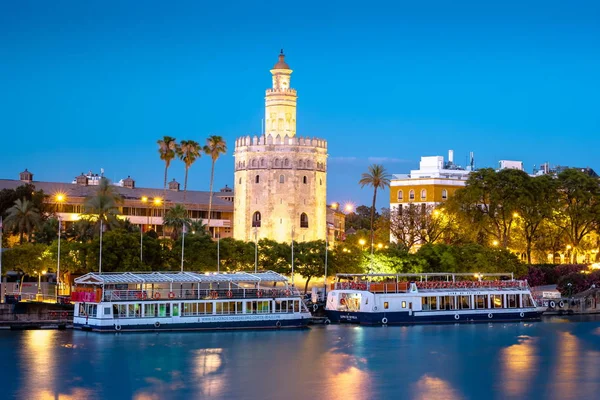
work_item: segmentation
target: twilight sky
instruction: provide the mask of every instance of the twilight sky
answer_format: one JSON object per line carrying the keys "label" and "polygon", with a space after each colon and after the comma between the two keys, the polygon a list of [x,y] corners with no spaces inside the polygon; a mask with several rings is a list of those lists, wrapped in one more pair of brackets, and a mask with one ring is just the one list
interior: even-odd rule
{"label": "twilight sky", "polygon": [[[215,187],[233,186],[233,140],[239,136],[259,133],[264,112],[264,90],[270,86],[270,70],[281,47],[293,71],[292,87],[298,90],[298,134],[326,138],[329,143],[328,201],[370,203],[372,192],[356,185],[361,174],[371,162],[383,163],[390,173],[406,173],[417,166],[421,155],[445,155],[453,148],[456,162],[463,165],[470,150],[475,153],[476,167],[496,166],[499,159],[522,160],[528,171],[546,160],[554,165],[589,166],[599,171],[600,125],[600,1],[359,1],[189,1],[0,1],[0,178],[16,178],[25,167],[35,173],[35,180],[70,181],[79,173],[103,168],[110,179],[118,180],[131,175],[141,187],[162,187],[163,162],[158,159],[156,140],[165,135],[202,142],[211,134],[223,135],[229,143],[230,153],[218,160]],[[209,190],[210,161],[205,157],[190,168],[190,189]],[[183,163],[173,162],[168,176],[183,182]],[[378,207],[388,204],[388,193],[379,196]]]}

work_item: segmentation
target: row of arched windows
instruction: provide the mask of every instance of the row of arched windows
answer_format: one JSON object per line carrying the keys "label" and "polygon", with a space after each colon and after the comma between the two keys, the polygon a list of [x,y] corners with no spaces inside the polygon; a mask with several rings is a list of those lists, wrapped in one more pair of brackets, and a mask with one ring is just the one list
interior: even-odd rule
{"label": "row of arched windows", "polygon": [[[260,227],[261,225],[261,214],[259,211],[255,211],[252,217],[252,227]],[[300,227],[303,228],[308,228],[309,226],[309,222],[308,217],[306,213],[301,213],[300,218]]]}
{"label": "row of arched windows", "polygon": [[[287,158],[279,159],[281,158],[275,158],[272,162],[272,168],[291,168],[292,162]],[[263,158],[259,159],[252,159],[248,164],[250,168],[267,168],[267,161]],[[310,160],[299,160],[296,165],[298,169],[313,169],[313,162]],[[246,169],[246,161],[238,161],[237,165],[237,169]],[[325,162],[317,162],[317,170],[325,170]]]}
{"label": "row of arched windows", "polygon": [[[426,200],[427,196],[427,190],[423,188],[420,192],[420,199],[422,200]],[[404,199],[404,194],[403,190],[399,190],[397,193],[397,200],[399,201],[403,201]],[[411,200],[415,200],[415,192],[412,188],[408,194],[408,199]],[[446,189],[442,189],[442,200],[446,200],[448,196],[448,193]]]}
{"label": "row of arched windows", "polygon": [[[279,183],[285,183],[285,177],[284,175],[280,175],[279,178]],[[308,178],[307,176],[303,176],[302,180],[303,184],[308,184]],[[260,175],[256,175],[255,178],[255,183],[260,183]],[[241,177],[240,179],[240,185],[241,183]],[[320,182],[321,182],[322,185],[322,179]]]}

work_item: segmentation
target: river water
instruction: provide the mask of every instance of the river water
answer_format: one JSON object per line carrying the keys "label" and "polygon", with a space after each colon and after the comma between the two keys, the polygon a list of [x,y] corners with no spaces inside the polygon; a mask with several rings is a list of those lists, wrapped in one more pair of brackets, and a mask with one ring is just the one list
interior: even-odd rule
{"label": "river water", "polygon": [[39,399],[235,399],[554,399],[600,399],[600,318],[555,317],[542,322],[392,327],[318,326],[302,331],[264,331],[103,334],[74,331],[39,330],[18,332],[0,331],[0,398]]}

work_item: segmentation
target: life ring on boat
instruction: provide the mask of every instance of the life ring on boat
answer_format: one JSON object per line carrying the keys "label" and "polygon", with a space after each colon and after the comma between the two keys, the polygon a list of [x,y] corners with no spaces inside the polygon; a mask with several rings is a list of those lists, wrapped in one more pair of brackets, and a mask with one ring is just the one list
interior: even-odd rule
{"label": "life ring on boat", "polygon": [[257,297],[262,298],[263,296],[263,290],[258,290],[257,293]]}
{"label": "life ring on boat", "polygon": [[153,299],[160,299],[161,297],[160,293],[159,292],[155,292],[157,293],[154,293],[153,297],[155,298]]}
{"label": "life ring on boat", "polygon": [[564,306],[564,302],[561,300],[558,305],[559,305],[559,308],[563,308]]}
{"label": "life ring on boat", "polygon": [[364,291],[365,289],[366,291],[366,284],[362,283],[359,285],[359,289]]}
{"label": "life ring on boat", "polygon": [[325,325],[328,325],[332,322],[328,319],[325,319],[324,322]]}
{"label": "life ring on boat", "polygon": [[116,331],[121,331],[122,327],[121,329],[121,325],[115,324],[115,325],[114,327]]}
{"label": "life ring on boat", "polygon": [[141,298],[144,300],[148,299],[147,298],[147,292],[142,292]]}
{"label": "life ring on boat", "polygon": [[554,301],[550,301],[549,303],[549,307],[551,308],[555,308],[556,304]]}
{"label": "life ring on boat", "polygon": [[492,313],[488,313],[488,318],[491,319],[493,318],[493,314]]}
{"label": "life ring on boat", "polygon": [[378,310],[377,306],[374,306],[373,309],[373,311],[377,311]]}
{"label": "life ring on boat", "polygon": [[50,318],[54,318],[56,317],[56,313],[54,312],[50,312],[49,314]]}
{"label": "life ring on boat", "polygon": [[228,298],[232,298],[233,296],[233,294],[231,290],[227,291],[227,294],[226,294]]}
{"label": "life ring on boat", "polygon": [[159,328],[161,324],[159,323],[161,322],[157,321],[154,323],[154,327],[157,328]]}
{"label": "life ring on boat", "polygon": [[286,290],[285,291],[285,296],[289,297],[291,295],[291,291],[288,289]]}
{"label": "life ring on boat", "polygon": [[383,317],[381,321],[383,325],[386,325],[388,323],[388,319],[385,317]]}
{"label": "life ring on boat", "polygon": [[139,293],[136,293],[135,297],[138,299],[141,299],[142,297],[142,292],[137,292]]}
{"label": "life ring on boat", "polygon": [[211,298],[213,299],[217,299],[219,298],[218,293],[217,291],[212,291],[211,294]]}
{"label": "life ring on boat", "polygon": [[271,292],[272,297],[274,297],[274,298],[278,296],[278,290],[276,289],[272,289]]}
{"label": "life ring on boat", "polygon": [[521,318],[524,318],[525,316],[524,312],[521,312],[520,315]]}
{"label": "life ring on boat", "polygon": [[459,320],[460,319],[460,315],[459,314],[455,314],[454,317],[455,320]]}
{"label": "life ring on boat", "polygon": [[168,294],[168,298],[171,299],[175,298],[175,293],[173,292],[169,292]]}
{"label": "life ring on boat", "polygon": [[281,322],[279,321],[276,322],[276,327],[279,328],[281,328]]}
{"label": "life ring on boat", "polygon": [[318,304],[313,304],[313,312],[316,312],[318,309]]}
{"label": "life ring on boat", "polygon": [[62,312],[61,316],[63,317],[61,318],[67,318],[68,315],[67,312]]}

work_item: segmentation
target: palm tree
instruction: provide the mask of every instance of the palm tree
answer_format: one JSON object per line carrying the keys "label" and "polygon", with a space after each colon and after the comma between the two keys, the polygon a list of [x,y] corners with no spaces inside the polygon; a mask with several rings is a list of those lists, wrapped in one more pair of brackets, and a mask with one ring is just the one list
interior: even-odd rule
{"label": "palm tree", "polygon": [[41,221],[41,216],[38,209],[35,207],[34,203],[24,198],[22,199],[17,199],[14,203],[14,205],[7,210],[7,217],[5,221],[8,226],[18,229],[20,235],[19,240],[20,244],[23,244],[24,234],[26,231],[28,235],[28,241],[31,241],[33,229],[39,225]]}
{"label": "palm tree", "polygon": [[172,229],[171,234],[172,239],[175,240],[178,238],[184,225],[189,228],[192,220],[188,217],[187,210],[181,204],[177,204],[177,205],[171,208],[166,212],[164,220],[163,225]]}
{"label": "palm tree", "polygon": [[159,151],[160,159],[165,162],[164,182],[163,189],[163,215],[164,217],[166,206],[166,199],[167,175],[168,169],[170,165],[171,160],[175,157],[175,151],[177,147],[176,139],[172,137],[168,136],[164,136],[163,139],[158,140],[157,143],[159,146]]}
{"label": "palm tree", "polygon": [[206,144],[203,149],[206,155],[210,156],[212,161],[211,171],[210,190],[209,188],[210,193],[208,215],[208,221],[207,226],[210,227],[211,215],[212,207],[214,172],[214,168],[216,160],[218,159],[220,155],[226,153],[227,149],[225,140],[220,136],[216,135],[212,135],[206,139]]}
{"label": "palm tree", "polygon": [[390,176],[382,165],[374,164],[368,167],[368,172],[362,174],[362,178],[358,181],[362,188],[369,186],[373,187],[374,191],[371,212],[370,224],[371,238],[371,250],[373,250],[374,232],[374,218],[376,203],[377,189],[384,189],[390,185]]}
{"label": "palm tree", "polygon": [[123,200],[121,196],[116,192],[114,186],[112,186],[107,178],[102,177],[94,195],[86,198],[84,204],[85,214],[95,219],[98,229],[101,221],[107,229],[118,227],[119,226],[119,222],[117,218],[118,210],[118,206]]}
{"label": "palm tree", "polygon": [[192,234],[201,235],[206,235],[207,233],[207,225],[202,222],[202,220],[198,220],[196,221],[192,221],[190,227],[191,232],[192,230]]}
{"label": "palm tree", "polygon": [[184,193],[184,203],[186,199],[187,191],[188,171],[191,165],[201,156],[200,152],[201,148],[198,142],[191,140],[187,141],[183,139],[178,147],[177,145],[176,152],[179,158],[184,162],[185,166]]}

